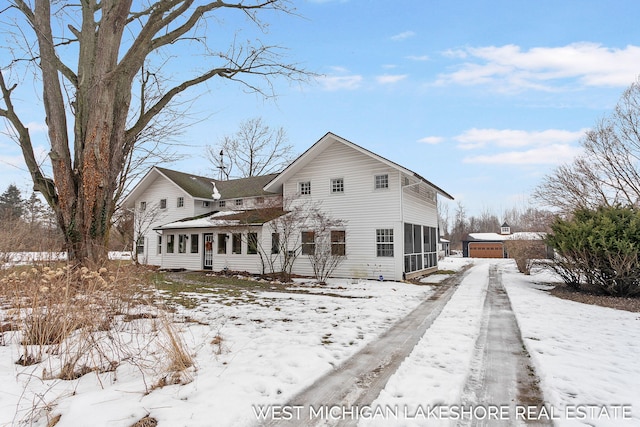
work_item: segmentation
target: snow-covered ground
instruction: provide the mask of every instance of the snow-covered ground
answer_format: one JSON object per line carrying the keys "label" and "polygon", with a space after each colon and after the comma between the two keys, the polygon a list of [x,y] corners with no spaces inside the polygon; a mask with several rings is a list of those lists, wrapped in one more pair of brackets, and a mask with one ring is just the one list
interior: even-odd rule
{"label": "snow-covered ground", "polygon": [[[19,425],[22,420],[31,420],[35,426],[46,426],[48,416],[63,414],[57,426],[129,426],[147,414],[158,420],[160,426],[258,426],[257,406],[280,405],[370,342],[434,291],[433,286],[387,282],[335,280],[326,288],[298,285],[310,293],[245,292],[232,298],[213,294],[194,294],[189,297],[200,302],[193,308],[181,308],[175,317],[195,320],[178,325],[197,365],[191,384],[171,385],[145,393],[146,383],[154,379],[136,367],[124,363],[113,373],[86,375],[76,381],[40,380],[42,366],[23,367],[13,363],[19,358],[17,343],[5,342],[0,348],[0,426]],[[517,273],[511,260],[478,260],[440,315],[371,407],[399,407],[409,420],[377,419],[362,419],[360,425],[439,425],[421,416],[419,409],[438,404],[447,405],[459,404],[479,328],[490,263],[500,263],[504,281],[546,400],[557,409],[555,425],[640,426],[640,315],[557,299],[544,292],[540,283],[553,279],[544,273],[525,276]],[[440,265],[443,270],[457,269],[470,260],[449,257]],[[600,411],[591,419],[581,419],[584,411]],[[620,413],[608,421],[603,409],[612,417],[616,407],[623,405]],[[483,402],[486,406],[499,405],[504,402]]]}
{"label": "snow-covered ground", "polygon": [[[367,413],[368,417],[360,420],[359,426],[430,426],[449,425],[460,418],[503,419],[511,425],[524,425],[525,420],[552,420],[556,426],[640,426],[640,314],[583,304],[556,298],[543,291],[558,279],[541,270],[529,276],[519,274],[513,260],[475,260],[476,266],[463,281],[447,306],[388,383]],[[506,412],[509,402],[478,402],[477,407],[461,406],[463,386],[470,369],[475,342],[478,335],[490,264],[498,264],[527,349],[531,356],[534,368],[541,379],[541,387],[547,406],[539,411],[522,404],[515,416]],[[465,408],[472,413],[471,417],[462,415]],[[392,408],[385,412],[378,408]]]}

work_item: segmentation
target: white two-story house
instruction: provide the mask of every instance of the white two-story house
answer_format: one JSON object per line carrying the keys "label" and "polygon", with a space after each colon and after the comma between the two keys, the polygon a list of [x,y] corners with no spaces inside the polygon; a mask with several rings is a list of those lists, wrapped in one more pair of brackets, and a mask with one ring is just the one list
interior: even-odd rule
{"label": "white two-story house", "polygon": [[336,277],[402,280],[431,272],[437,269],[439,234],[437,212],[438,195],[453,200],[448,193],[416,173],[331,133],[327,133],[279,174],[232,180],[219,180],[153,167],[125,199],[125,206],[135,211],[136,252],[139,261],[169,269],[248,271],[252,273],[264,272],[264,258],[281,256],[282,239],[295,240],[286,250],[296,252],[292,273],[307,276],[314,274],[310,255],[314,249],[315,232],[300,221],[294,233],[283,233],[274,225],[284,223],[283,219],[312,205],[340,224],[330,231],[331,252],[340,256],[340,262],[332,274]]}

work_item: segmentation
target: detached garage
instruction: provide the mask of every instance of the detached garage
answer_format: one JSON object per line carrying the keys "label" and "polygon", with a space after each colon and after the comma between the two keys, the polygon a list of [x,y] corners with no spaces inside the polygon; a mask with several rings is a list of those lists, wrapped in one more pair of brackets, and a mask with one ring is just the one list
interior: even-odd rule
{"label": "detached garage", "polygon": [[503,242],[468,242],[468,255],[464,255],[473,258],[505,258],[504,247]]}
{"label": "detached garage", "polygon": [[504,223],[501,227],[501,233],[470,233],[462,240],[463,257],[480,258],[509,258],[508,249],[504,242],[509,241],[526,241],[529,246],[536,249],[539,258],[552,258],[553,254],[546,246],[543,240],[544,233],[528,232],[520,232],[512,233],[508,224]]}

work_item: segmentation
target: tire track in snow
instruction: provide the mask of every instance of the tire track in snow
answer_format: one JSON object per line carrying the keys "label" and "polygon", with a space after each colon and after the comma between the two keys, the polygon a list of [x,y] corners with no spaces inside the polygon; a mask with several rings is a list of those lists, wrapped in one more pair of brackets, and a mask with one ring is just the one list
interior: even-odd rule
{"label": "tire track in snow", "polygon": [[376,340],[368,345],[345,362],[335,370],[324,376],[292,399],[287,405],[300,407],[301,419],[285,420],[274,420],[263,425],[270,426],[285,426],[308,427],[321,425],[326,426],[343,426],[356,425],[358,420],[333,420],[321,417],[308,417],[312,409],[317,411],[320,406],[329,408],[335,405],[343,407],[356,407],[369,404],[375,399],[405,358],[410,354],[414,347],[443,309],[456,290],[457,286],[469,270],[468,268],[441,283],[436,292],[410,313],[394,325]]}
{"label": "tire track in snow", "polygon": [[532,425],[541,426],[553,426],[552,422],[545,419],[525,420],[523,416],[517,416],[516,409],[532,408],[534,414],[544,415],[544,401],[538,385],[539,381],[529,360],[510,301],[502,282],[502,277],[497,265],[491,264],[489,271],[489,284],[484,304],[480,335],[477,340],[470,374],[463,391],[462,400],[463,406],[482,407],[486,408],[490,405],[494,407],[509,406],[509,419],[499,420],[479,417],[471,419],[466,419],[458,423],[459,427]]}

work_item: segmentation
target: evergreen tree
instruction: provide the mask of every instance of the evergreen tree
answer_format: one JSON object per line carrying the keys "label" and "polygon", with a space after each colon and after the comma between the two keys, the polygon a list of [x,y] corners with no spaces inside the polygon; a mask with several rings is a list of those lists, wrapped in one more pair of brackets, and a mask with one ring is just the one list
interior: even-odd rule
{"label": "evergreen tree", "polygon": [[45,208],[43,203],[40,199],[35,192],[32,192],[30,197],[24,201],[23,210],[23,216],[25,221],[31,225],[42,222],[45,212]]}
{"label": "evergreen tree", "polygon": [[598,288],[606,294],[620,296],[636,296],[640,294],[640,212],[636,207],[600,207],[595,210],[583,209],[576,210],[570,220],[559,218],[551,225],[552,233],[546,237],[547,244],[555,250],[558,255],[551,267],[558,273],[568,286],[579,289],[583,286]]}
{"label": "evergreen tree", "polygon": [[14,184],[10,184],[5,192],[0,195],[0,220],[6,221],[7,220],[14,220],[18,219],[22,216],[24,209],[24,200],[22,199],[20,190]]}

